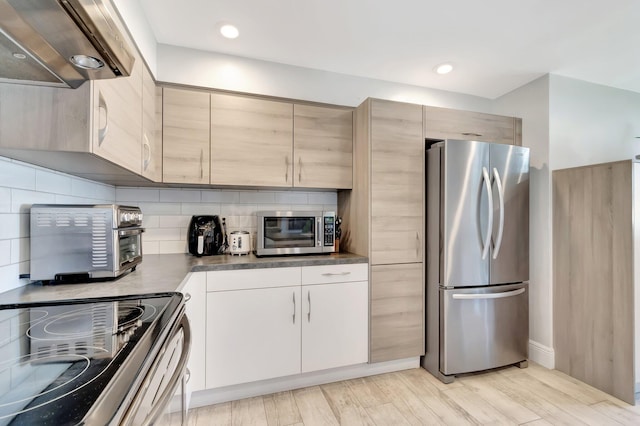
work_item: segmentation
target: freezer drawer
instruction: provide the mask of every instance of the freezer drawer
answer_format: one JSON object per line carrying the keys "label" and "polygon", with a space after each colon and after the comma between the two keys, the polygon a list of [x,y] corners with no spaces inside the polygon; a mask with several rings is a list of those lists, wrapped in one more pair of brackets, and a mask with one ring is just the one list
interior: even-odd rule
{"label": "freezer drawer", "polygon": [[440,370],[442,374],[447,375],[478,371],[517,363],[527,359],[529,319],[528,310],[528,284],[505,285],[462,289],[440,289]]}

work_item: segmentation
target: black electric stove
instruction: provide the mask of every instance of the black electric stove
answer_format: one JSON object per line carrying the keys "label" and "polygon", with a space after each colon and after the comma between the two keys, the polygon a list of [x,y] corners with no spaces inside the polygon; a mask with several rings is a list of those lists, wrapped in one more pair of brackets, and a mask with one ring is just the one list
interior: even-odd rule
{"label": "black electric stove", "polygon": [[133,418],[131,412],[149,373],[184,313],[184,302],[180,292],[147,295],[9,305],[0,305],[0,425],[36,425],[118,424],[127,418]]}

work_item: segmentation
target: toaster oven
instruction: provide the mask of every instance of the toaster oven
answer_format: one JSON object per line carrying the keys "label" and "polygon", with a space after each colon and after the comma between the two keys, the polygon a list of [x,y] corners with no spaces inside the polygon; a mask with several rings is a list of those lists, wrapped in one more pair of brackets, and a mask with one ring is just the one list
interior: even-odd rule
{"label": "toaster oven", "polygon": [[258,211],[257,216],[257,235],[255,252],[257,256],[331,253],[335,251],[335,222],[336,216],[335,212],[311,211]]}
{"label": "toaster oven", "polygon": [[36,281],[53,281],[64,282],[114,278],[134,269],[142,260],[142,213],[138,207],[115,205],[58,205],[36,204],[31,207],[31,246],[30,279]]}

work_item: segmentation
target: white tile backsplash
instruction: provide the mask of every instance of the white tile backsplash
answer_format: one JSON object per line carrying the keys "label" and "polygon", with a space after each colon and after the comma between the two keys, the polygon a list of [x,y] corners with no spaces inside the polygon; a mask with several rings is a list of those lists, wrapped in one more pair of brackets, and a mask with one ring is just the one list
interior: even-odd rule
{"label": "white tile backsplash", "polygon": [[[145,214],[144,225],[147,230],[143,237],[143,252],[148,254],[157,253],[180,253],[187,252],[187,228],[192,215],[217,215],[226,219],[227,231],[246,230],[255,235],[256,229],[256,211],[265,210],[297,210],[308,211],[337,210],[337,193],[332,191],[320,192],[255,190],[183,189],[153,189],[127,187],[116,189],[116,202],[139,200],[146,200],[137,203]],[[150,197],[151,191],[158,191],[158,197],[154,194]],[[156,198],[157,202],[149,201],[149,198]]]}
{"label": "white tile backsplash", "polygon": [[11,211],[14,213],[29,213],[32,204],[50,204],[56,202],[56,195],[51,193],[17,189],[12,189],[12,204]]}
{"label": "white tile backsplash", "polygon": [[123,204],[127,202],[159,202],[160,200],[159,190],[157,189],[135,188],[137,189],[127,188],[116,188],[116,191],[115,191],[118,202]]}
{"label": "white tile backsplash", "polygon": [[41,170],[36,170],[36,185],[35,187],[36,191],[57,194],[72,194],[72,178],[63,174]]}
{"label": "white tile backsplash", "polygon": [[0,156],[0,293],[27,284],[28,280],[19,278],[20,274],[28,273],[30,264],[29,215],[31,205],[35,203],[76,203],[83,204],[117,203],[139,206],[144,214],[143,254],[187,253],[187,228],[192,215],[217,215],[226,219],[227,231],[246,230],[256,235],[256,210],[336,210],[337,193],[333,191],[313,192],[278,190],[259,190],[116,187],[80,178],[5,158]]}
{"label": "white tile backsplash", "polygon": [[13,240],[0,240],[0,266],[5,266],[11,264],[11,245]]}
{"label": "white tile backsplash", "polygon": [[36,173],[36,169],[33,167],[6,159],[2,159],[0,162],[0,187],[26,189],[31,190],[35,190]]}
{"label": "white tile backsplash", "polygon": [[[0,213],[10,213],[11,211],[11,190],[10,188],[6,188],[0,187]],[[1,163],[0,161],[0,168],[3,164],[2,161]]]}

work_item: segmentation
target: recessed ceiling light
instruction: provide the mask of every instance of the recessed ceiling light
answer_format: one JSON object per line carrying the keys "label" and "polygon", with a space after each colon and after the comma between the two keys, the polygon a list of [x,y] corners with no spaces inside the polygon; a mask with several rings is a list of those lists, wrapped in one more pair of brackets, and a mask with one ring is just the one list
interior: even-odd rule
{"label": "recessed ceiling light", "polygon": [[450,73],[453,69],[453,65],[449,63],[444,63],[439,65],[434,69],[436,73],[441,74],[441,75]]}
{"label": "recessed ceiling light", "polygon": [[15,52],[11,54],[14,58],[22,60],[27,58],[27,56],[25,54],[17,52]]}
{"label": "recessed ceiling light", "polygon": [[239,35],[239,30],[233,25],[229,24],[225,24],[220,27],[220,33],[226,38],[230,39],[234,39],[238,37]]}

